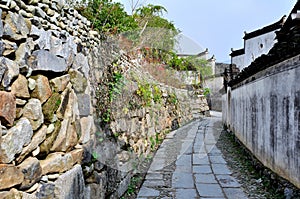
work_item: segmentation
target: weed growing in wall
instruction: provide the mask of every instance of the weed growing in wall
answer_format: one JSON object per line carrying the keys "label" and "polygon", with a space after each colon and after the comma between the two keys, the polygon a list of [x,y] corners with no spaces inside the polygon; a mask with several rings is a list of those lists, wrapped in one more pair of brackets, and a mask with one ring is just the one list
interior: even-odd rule
{"label": "weed growing in wall", "polygon": [[148,83],[140,83],[142,82],[138,83],[138,88],[136,92],[137,95],[143,100],[143,104],[145,107],[149,107],[151,106],[152,98],[152,92],[151,85]]}
{"label": "weed growing in wall", "polygon": [[167,98],[167,102],[168,104],[172,104],[176,106],[178,103],[178,99],[176,94],[174,93],[169,93]]}
{"label": "weed growing in wall", "polygon": [[116,99],[117,94],[118,95],[122,93],[121,92],[125,84],[124,82],[124,78],[122,74],[119,72],[114,72],[112,79],[111,83],[110,81],[109,84],[109,99],[111,103],[114,99]]}
{"label": "weed growing in wall", "polygon": [[153,85],[153,99],[155,103],[161,103],[162,101],[162,92],[160,88],[156,85]]}

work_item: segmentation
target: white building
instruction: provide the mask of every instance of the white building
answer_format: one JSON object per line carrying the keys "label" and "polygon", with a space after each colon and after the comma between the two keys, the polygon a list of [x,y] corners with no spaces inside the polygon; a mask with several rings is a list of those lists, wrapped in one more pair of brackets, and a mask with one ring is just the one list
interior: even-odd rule
{"label": "white building", "polygon": [[244,41],[244,48],[236,50],[232,49],[232,53],[230,54],[231,58],[231,64],[234,64],[241,70],[246,67],[250,65],[254,60],[264,54],[268,54],[269,50],[273,47],[276,42],[276,31],[280,30],[284,23],[287,16],[283,16],[280,20],[272,24],[262,28],[249,33],[245,32]]}

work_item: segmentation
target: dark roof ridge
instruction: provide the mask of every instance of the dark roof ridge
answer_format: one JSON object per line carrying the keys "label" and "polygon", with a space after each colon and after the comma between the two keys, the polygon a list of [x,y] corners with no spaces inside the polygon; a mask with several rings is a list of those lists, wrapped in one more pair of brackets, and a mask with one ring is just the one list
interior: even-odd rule
{"label": "dark roof ridge", "polygon": [[281,28],[284,24],[286,19],[286,15],[284,15],[280,20],[274,23],[257,30],[253,31],[249,33],[246,33],[245,31],[245,36],[242,38],[245,40],[253,38],[258,36],[269,32],[274,31]]}
{"label": "dark roof ridge", "polygon": [[235,50],[234,51],[232,47],[231,51],[232,51],[230,55],[232,57],[238,56],[244,54],[245,54],[245,52],[244,48],[239,49]]}

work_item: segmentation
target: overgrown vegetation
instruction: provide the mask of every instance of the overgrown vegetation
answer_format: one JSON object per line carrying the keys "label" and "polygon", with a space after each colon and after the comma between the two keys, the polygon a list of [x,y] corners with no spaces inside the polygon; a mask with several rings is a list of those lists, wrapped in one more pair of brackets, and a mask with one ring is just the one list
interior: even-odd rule
{"label": "overgrown vegetation", "polygon": [[152,89],[150,84],[148,83],[143,83],[139,82],[138,84],[138,88],[136,92],[137,95],[141,98],[143,102],[143,106],[148,107],[150,107],[152,102],[153,97],[152,94]]}
{"label": "overgrown vegetation", "polygon": [[152,104],[153,101],[155,104],[159,104],[163,102],[162,101],[163,98],[161,89],[156,85],[154,84],[150,84],[146,82],[138,82],[138,89],[136,90],[136,94],[139,96],[142,101],[142,106],[146,107],[150,107]]}
{"label": "overgrown vegetation", "polygon": [[168,65],[173,68],[177,70],[184,71],[197,71],[203,78],[208,76],[212,75],[212,69],[208,61],[204,59],[200,58],[199,58],[196,56],[183,57],[179,57],[174,53],[171,52],[169,53],[170,57],[165,60]]}
{"label": "overgrown vegetation", "polygon": [[124,7],[121,3],[117,2],[113,2],[112,0],[83,0],[82,3],[78,4],[76,8],[85,17],[92,22],[92,28],[96,29],[102,33],[109,33],[114,34],[122,32],[130,31],[138,28],[138,25],[133,16],[128,15],[124,9]]}

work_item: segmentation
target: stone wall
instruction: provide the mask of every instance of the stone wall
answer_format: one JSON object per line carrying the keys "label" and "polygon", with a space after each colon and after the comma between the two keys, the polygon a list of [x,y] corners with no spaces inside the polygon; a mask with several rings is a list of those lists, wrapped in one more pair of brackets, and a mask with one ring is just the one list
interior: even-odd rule
{"label": "stone wall", "polygon": [[249,150],[265,165],[281,176],[287,179],[300,189],[300,161],[299,157],[300,153],[299,131],[300,123],[300,87],[298,79],[300,73],[299,60],[300,56],[296,56],[259,72],[240,83],[227,90],[227,95],[223,95],[223,121],[236,135]]}
{"label": "stone wall", "polygon": [[[108,80],[113,73],[114,59],[122,60],[118,64],[125,76],[127,68],[135,68],[135,64],[120,55],[116,42],[108,38],[104,38],[90,28],[90,22],[71,8],[67,8],[63,0],[55,0],[30,1],[13,0],[0,2],[1,13],[0,28],[0,139],[0,198],[106,198],[119,198],[126,190],[132,174],[132,168],[126,166],[128,152],[131,148],[136,156],[149,152],[154,134],[169,130],[192,119],[193,110],[200,113],[207,110],[205,99],[194,99],[196,107],[191,106],[184,90],[178,90],[162,85],[158,85],[163,92],[161,105],[153,102],[150,108],[141,107],[131,110],[125,110],[113,109],[119,99],[109,105],[112,109],[112,118],[110,122],[103,123],[103,113],[99,112],[99,102],[107,102]],[[168,97],[176,95],[178,102],[172,104],[168,103]],[[132,80],[133,84],[138,84]]]}

